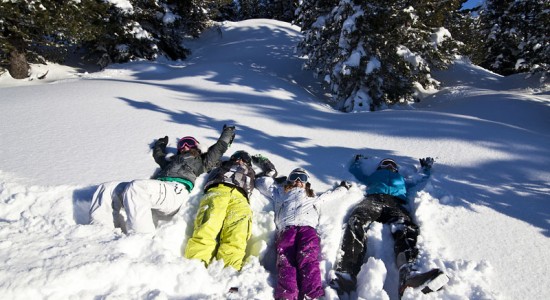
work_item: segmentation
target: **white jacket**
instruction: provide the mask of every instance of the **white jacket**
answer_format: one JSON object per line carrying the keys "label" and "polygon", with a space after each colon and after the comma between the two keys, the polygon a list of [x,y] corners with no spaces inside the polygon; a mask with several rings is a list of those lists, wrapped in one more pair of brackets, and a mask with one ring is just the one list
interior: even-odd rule
{"label": "white jacket", "polygon": [[256,187],[264,195],[273,201],[275,217],[275,224],[278,230],[283,230],[288,226],[309,226],[316,228],[319,223],[320,213],[320,205],[326,200],[328,195],[339,196],[347,191],[345,187],[339,187],[334,190],[330,190],[318,196],[308,197],[304,188],[294,188],[285,193],[283,185],[276,184],[272,177],[261,177],[256,180]]}

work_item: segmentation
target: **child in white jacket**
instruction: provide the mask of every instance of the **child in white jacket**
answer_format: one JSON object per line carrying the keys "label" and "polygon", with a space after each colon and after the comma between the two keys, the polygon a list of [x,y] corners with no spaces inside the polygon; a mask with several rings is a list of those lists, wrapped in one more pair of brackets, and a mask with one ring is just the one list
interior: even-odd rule
{"label": "child in white jacket", "polygon": [[279,184],[272,177],[261,177],[256,180],[256,186],[263,194],[274,202],[275,222],[277,230],[277,239],[276,244],[277,258],[278,280],[275,290],[275,299],[315,299],[324,295],[319,264],[320,240],[316,229],[319,223],[320,213],[320,205],[327,194],[344,193],[350,185],[344,182],[335,190],[316,196],[311,187],[309,174],[302,168],[297,168],[291,172],[285,181]]}

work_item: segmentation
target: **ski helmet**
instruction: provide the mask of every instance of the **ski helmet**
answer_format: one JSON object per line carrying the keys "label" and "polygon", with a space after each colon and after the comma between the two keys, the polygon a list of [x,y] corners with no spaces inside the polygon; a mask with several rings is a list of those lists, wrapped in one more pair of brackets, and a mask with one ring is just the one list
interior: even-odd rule
{"label": "ski helmet", "polygon": [[199,143],[194,137],[190,136],[185,136],[178,141],[177,147],[178,151],[180,151],[186,146],[190,148],[197,148],[199,147]]}
{"label": "ski helmet", "polygon": [[231,155],[230,160],[235,161],[240,159],[241,160],[246,163],[246,164],[251,165],[252,159],[249,153],[245,151],[241,150],[237,151]]}
{"label": "ski helmet", "polygon": [[301,181],[301,182],[305,183],[309,182],[309,175],[305,169],[301,168],[295,168],[288,176],[288,181],[293,182],[297,180]]}
{"label": "ski helmet", "polygon": [[398,172],[398,166],[396,162],[392,159],[388,158],[384,158],[386,159],[381,160],[378,166],[378,169],[388,169],[394,172]]}

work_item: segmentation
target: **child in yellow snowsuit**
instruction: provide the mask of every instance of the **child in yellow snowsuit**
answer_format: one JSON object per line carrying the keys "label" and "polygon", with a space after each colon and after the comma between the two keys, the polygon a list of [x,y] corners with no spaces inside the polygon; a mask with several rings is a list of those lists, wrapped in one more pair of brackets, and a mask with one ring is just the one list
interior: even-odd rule
{"label": "child in yellow snowsuit", "polygon": [[193,235],[189,240],[185,252],[185,257],[191,259],[201,259],[207,266],[214,257],[219,260],[223,259],[226,266],[230,266],[238,270],[242,268],[247,242],[251,235],[252,211],[249,204],[249,197],[254,188],[254,183],[256,175],[251,162],[262,169],[264,175],[275,177],[277,173],[272,163],[266,158],[259,155],[252,157],[245,151],[236,151],[229,160],[224,162],[210,173],[205,186],[205,195],[201,200],[196,219]]}

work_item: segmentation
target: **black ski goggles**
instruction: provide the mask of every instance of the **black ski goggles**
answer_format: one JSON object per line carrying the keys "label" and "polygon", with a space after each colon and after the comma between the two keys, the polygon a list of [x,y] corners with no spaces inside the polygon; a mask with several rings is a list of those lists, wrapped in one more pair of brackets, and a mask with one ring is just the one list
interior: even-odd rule
{"label": "black ski goggles", "polygon": [[229,158],[234,161],[241,160],[246,163],[250,165],[252,160],[251,157],[248,153],[243,151],[240,151],[235,153]]}
{"label": "black ski goggles", "polygon": [[303,173],[291,173],[288,177],[288,181],[293,182],[298,181],[296,180],[303,182],[303,183],[307,183],[309,181],[309,177],[307,174]]}

